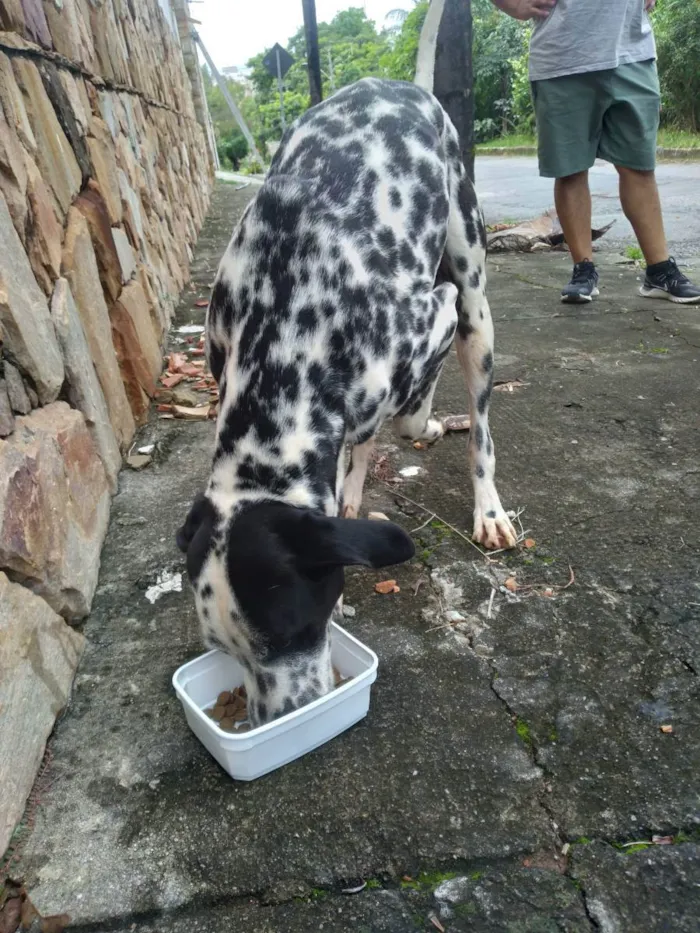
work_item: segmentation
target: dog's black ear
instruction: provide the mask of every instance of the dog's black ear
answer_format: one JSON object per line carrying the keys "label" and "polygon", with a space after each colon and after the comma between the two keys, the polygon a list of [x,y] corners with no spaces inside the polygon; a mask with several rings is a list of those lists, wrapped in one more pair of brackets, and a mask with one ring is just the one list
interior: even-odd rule
{"label": "dog's black ear", "polygon": [[286,541],[300,569],[312,569],[325,567],[359,565],[377,568],[402,563],[412,558],[415,552],[414,542],[404,530],[392,522],[333,518],[314,512],[307,512],[302,514],[285,529],[278,529]]}
{"label": "dog's black ear", "polygon": [[199,494],[194,501],[183,525],[176,534],[176,541],[180,550],[187,554],[187,566],[190,579],[194,580],[198,575],[211,544],[212,534],[217,517],[217,512],[210,500],[205,495]]}
{"label": "dog's black ear", "polygon": [[212,508],[211,504],[204,494],[199,494],[195,499],[189,511],[184,523],[176,534],[176,540],[178,548],[185,554],[196,533],[206,516],[210,508]]}

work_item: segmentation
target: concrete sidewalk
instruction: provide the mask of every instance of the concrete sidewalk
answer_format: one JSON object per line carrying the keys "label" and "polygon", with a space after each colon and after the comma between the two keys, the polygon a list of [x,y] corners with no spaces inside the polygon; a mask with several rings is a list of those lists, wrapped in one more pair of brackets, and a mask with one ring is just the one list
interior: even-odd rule
{"label": "concrete sidewalk", "polygon": [[[425,452],[383,436],[384,472],[418,465],[422,471],[393,490],[374,477],[364,507],[383,511],[416,533],[417,559],[396,571],[401,594],[379,597],[372,588],[382,572],[350,571],[345,602],[357,610],[347,626],[379,654],[380,666],[369,716],[352,730],[297,762],[250,785],[231,781],[190,733],[169,682],[176,667],[201,651],[189,584],[150,605],[144,592],[164,570],[184,573],[184,561],[174,545],[175,531],[207,477],[214,424],[153,420],[142,439],[157,444],[154,463],[143,472],[125,472],[114,507],[93,614],[84,628],[89,642],[70,707],[51,741],[51,763],[36,792],[39,801],[15,876],[21,875],[42,914],[67,912],[84,933],[383,931],[696,933],[700,914],[700,647],[698,397],[700,310],[636,298],[639,272],[604,261],[599,300],[590,307],[561,306],[557,292],[570,271],[568,256],[494,257],[490,265],[490,296],[497,332],[497,380],[521,380],[520,388],[494,393],[492,421],[501,495],[537,544],[487,560],[452,530],[469,531],[472,501],[462,435],[451,436]],[[193,301],[206,296],[236,218],[253,190],[219,184],[193,267],[193,286],[180,303],[179,324],[203,320]],[[464,411],[465,394],[453,353],[435,399],[439,414]],[[501,585],[509,577],[532,587],[512,593]]]}

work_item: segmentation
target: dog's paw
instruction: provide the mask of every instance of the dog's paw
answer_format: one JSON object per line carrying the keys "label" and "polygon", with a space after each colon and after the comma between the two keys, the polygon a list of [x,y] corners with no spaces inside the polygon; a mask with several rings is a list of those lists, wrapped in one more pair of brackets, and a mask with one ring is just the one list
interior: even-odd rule
{"label": "dog's paw", "polygon": [[420,440],[424,440],[428,443],[433,444],[445,435],[445,429],[442,422],[436,419],[428,418],[425,428]]}
{"label": "dog's paw", "polygon": [[358,509],[352,504],[345,504],[343,511],[343,517],[347,519],[356,519],[358,516]]}
{"label": "dog's paw", "polygon": [[473,540],[489,550],[509,549],[515,547],[517,542],[517,534],[511,521],[503,509],[493,509],[485,511],[476,508],[474,515],[474,523]]}

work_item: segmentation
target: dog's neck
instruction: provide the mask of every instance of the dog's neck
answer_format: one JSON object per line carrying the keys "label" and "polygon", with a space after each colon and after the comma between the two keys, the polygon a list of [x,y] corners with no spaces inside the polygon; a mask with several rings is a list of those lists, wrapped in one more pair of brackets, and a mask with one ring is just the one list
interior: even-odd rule
{"label": "dog's neck", "polygon": [[220,417],[213,463],[207,494],[221,514],[230,516],[242,504],[264,500],[274,500],[298,507],[317,509],[329,515],[336,515],[339,509],[344,471],[344,427],[341,423],[328,434],[319,436],[303,427],[285,428],[274,442],[260,443],[251,430],[236,441],[227,436],[225,420]]}

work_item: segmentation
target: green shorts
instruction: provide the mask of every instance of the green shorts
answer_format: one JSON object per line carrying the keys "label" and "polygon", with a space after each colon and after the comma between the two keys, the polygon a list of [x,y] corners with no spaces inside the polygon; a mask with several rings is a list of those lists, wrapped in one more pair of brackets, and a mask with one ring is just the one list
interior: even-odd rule
{"label": "green shorts", "polygon": [[655,60],[624,64],[614,69],[572,75],[531,82],[537,125],[540,176],[559,178],[587,170],[600,158],[622,167],[644,171],[654,170],[655,166],[660,107],[659,82]]}

